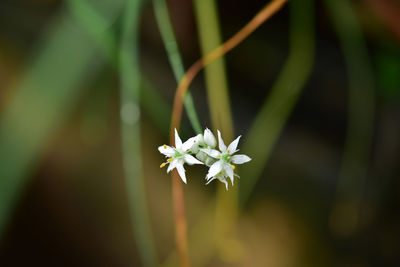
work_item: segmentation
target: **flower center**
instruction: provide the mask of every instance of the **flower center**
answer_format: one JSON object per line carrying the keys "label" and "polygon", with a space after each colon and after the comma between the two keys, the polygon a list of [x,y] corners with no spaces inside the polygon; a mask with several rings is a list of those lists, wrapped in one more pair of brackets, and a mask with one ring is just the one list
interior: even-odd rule
{"label": "flower center", "polygon": [[228,163],[230,162],[231,158],[232,157],[228,154],[223,154],[222,156],[222,160],[223,160]]}
{"label": "flower center", "polygon": [[175,151],[174,158],[178,158],[183,156],[183,154],[178,151]]}

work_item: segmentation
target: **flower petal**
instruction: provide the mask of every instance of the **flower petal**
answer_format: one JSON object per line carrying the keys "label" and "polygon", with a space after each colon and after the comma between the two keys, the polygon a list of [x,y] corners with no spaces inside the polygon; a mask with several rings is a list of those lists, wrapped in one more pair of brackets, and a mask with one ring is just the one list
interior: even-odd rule
{"label": "flower petal", "polygon": [[176,129],[175,127],[175,147],[177,148],[181,148],[182,144],[182,142],[180,138]]}
{"label": "flower petal", "polygon": [[216,175],[222,170],[223,166],[223,162],[219,160],[219,161],[216,162],[212,165],[211,166],[207,175],[207,178],[210,178]]}
{"label": "flower petal", "polygon": [[232,166],[229,164],[224,164],[224,170],[227,176],[229,176],[229,177],[233,186],[234,183],[234,174]]}
{"label": "flower petal", "polygon": [[178,160],[173,160],[173,161],[169,163],[169,165],[167,169],[167,173],[168,173],[175,168],[176,168],[176,166],[178,162]]}
{"label": "flower petal", "polygon": [[183,166],[183,164],[177,164],[176,167],[179,174],[181,178],[184,183],[188,183],[187,182],[185,174],[185,170]]}
{"label": "flower petal", "polygon": [[187,153],[184,157],[185,162],[189,164],[189,165],[198,164],[205,164],[194,157],[188,154]]}
{"label": "flower petal", "polygon": [[235,153],[237,151],[237,147],[240,139],[242,137],[240,136],[238,137],[228,146],[227,151],[230,151],[227,153],[231,154]]}
{"label": "flower petal", "polygon": [[192,148],[192,147],[194,144],[196,140],[196,139],[197,138],[194,137],[190,138],[182,144],[182,148],[181,146],[182,151],[186,152],[187,151]]}
{"label": "flower petal", "polygon": [[212,178],[207,180],[206,185],[207,185],[212,181],[216,179],[216,177],[212,177]]}
{"label": "flower petal", "polygon": [[221,155],[222,154],[218,151],[213,149],[209,149],[205,148],[207,149],[201,149],[201,151],[205,153],[214,158],[219,158]]}
{"label": "flower petal", "polygon": [[162,145],[164,146],[159,146],[158,148],[159,152],[163,154],[168,157],[172,157],[173,156],[175,152],[174,148],[171,147],[166,145]]}
{"label": "flower petal", "polygon": [[231,159],[232,163],[237,164],[242,164],[250,161],[252,159],[246,155],[242,154],[238,154],[240,155],[233,155]]}
{"label": "flower petal", "polygon": [[225,145],[223,140],[221,136],[221,134],[219,130],[217,130],[218,134],[218,136],[219,148],[221,152],[225,152],[227,149],[226,145]]}
{"label": "flower petal", "polygon": [[228,190],[228,183],[226,179],[227,178],[218,178],[219,181],[225,184],[226,188],[227,192]]}
{"label": "flower petal", "polygon": [[215,137],[211,131],[207,128],[206,128],[204,132],[204,142],[209,146],[213,148],[216,147],[217,142]]}

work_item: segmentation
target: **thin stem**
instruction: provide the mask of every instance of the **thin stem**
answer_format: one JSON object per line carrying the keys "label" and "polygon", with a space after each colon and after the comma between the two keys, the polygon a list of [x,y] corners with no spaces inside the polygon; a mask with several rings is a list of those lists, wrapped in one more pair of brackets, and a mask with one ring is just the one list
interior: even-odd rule
{"label": "thin stem", "polygon": [[81,26],[87,30],[87,31],[96,42],[102,51],[105,57],[112,63],[116,65],[117,60],[115,56],[115,52],[117,49],[117,45],[115,37],[112,31],[109,30],[110,26],[110,22],[105,19],[104,15],[100,15],[95,9],[88,1],[74,0],[67,0],[66,3],[69,8],[74,16]]}
{"label": "thin stem", "polygon": [[171,133],[173,133],[173,129],[180,125],[182,113],[182,106],[184,97],[191,83],[198,73],[206,66],[215,60],[221,57],[234,48],[250,35],[253,32],[263,23],[283,7],[283,5],[289,0],[274,0],[268,4],[247,24],[237,33],[227,41],[202,58],[195,62],[189,69],[181,80],[177,88],[174,100],[173,111],[171,121]]}
{"label": "thin stem", "polygon": [[187,226],[185,210],[184,199],[184,195],[182,183],[178,173],[175,169],[172,173],[172,188],[174,208],[175,222],[175,235],[178,254],[180,265],[182,267],[190,267],[190,261],[188,248],[187,241]]}
{"label": "thin stem", "polygon": [[121,44],[119,54],[120,74],[121,90],[120,94],[121,116],[121,132],[123,156],[123,164],[126,182],[126,187],[131,215],[132,225],[134,231],[138,249],[144,266],[158,266],[157,256],[155,251],[151,229],[146,206],[145,189],[142,173],[140,142],[140,113],[139,104],[140,78],[138,52],[139,21],[141,9],[141,0],[128,0],[123,19]]}
{"label": "thin stem", "polygon": [[[167,5],[165,0],[153,0],[154,6],[155,15],[157,22],[168,57],[173,70],[174,75],[177,82],[181,80],[184,75],[184,67],[182,59],[180,55],[170,18]],[[194,105],[193,98],[189,92],[185,97],[184,102],[185,108],[192,126],[196,133],[202,133],[202,128]]]}
{"label": "thin stem", "polygon": [[[178,253],[180,264],[181,267],[190,267],[190,262],[187,241],[187,225],[185,211],[184,196],[182,183],[179,175],[175,168],[172,172],[172,188],[173,200],[175,223],[175,236]],[[180,128],[176,125],[173,129],[171,124],[170,135],[170,144],[175,146],[174,130],[175,127],[177,130]]]}

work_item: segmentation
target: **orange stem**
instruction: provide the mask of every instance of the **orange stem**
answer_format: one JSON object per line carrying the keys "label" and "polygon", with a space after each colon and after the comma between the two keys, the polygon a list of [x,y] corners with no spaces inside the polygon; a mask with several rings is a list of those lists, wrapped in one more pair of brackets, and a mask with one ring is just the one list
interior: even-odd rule
{"label": "orange stem", "polygon": [[189,255],[187,243],[187,227],[185,211],[184,202],[184,197],[182,183],[178,173],[175,169],[172,174],[172,185],[173,197],[175,216],[175,225],[176,229],[175,234],[177,248],[180,266],[185,267],[189,267],[190,265]]}
{"label": "orange stem", "polygon": [[245,39],[269,18],[283,7],[283,5],[289,0],[273,0],[268,4],[258,13],[254,17],[251,21],[247,24],[237,33],[223,44],[216,48],[207,55],[194,63],[189,69],[181,80],[177,88],[174,100],[173,110],[171,122],[171,129],[170,134],[173,135],[173,129],[176,128],[178,129],[180,124],[182,114],[183,100],[189,86],[197,74],[206,66],[230,51]]}
{"label": "orange stem", "polygon": [[[215,60],[219,58],[234,48],[245,39],[269,18],[283,7],[283,5],[289,0],[273,0],[263,8],[260,12],[255,15],[253,19],[231,38],[204,57],[195,62],[189,69],[181,80],[175,93],[170,129],[170,144],[174,146],[174,129],[180,130],[179,129],[181,121],[184,97],[191,83],[197,74],[206,66]],[[172,173],[172,186],[175,216],[176,238],[176,243],[181,266],[189,267],[190,263],[187,242],[187,226],[185,213],[183,187],[176,169]]]}

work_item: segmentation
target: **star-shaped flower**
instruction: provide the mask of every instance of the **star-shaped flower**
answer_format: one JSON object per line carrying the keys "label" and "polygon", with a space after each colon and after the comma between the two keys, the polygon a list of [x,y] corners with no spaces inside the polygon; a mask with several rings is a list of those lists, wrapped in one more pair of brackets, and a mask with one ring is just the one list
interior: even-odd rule
{"label": "star-shaped flower", "polygon": [[162,163],[160,166],[160,169],[168,164],[167,173],[176,168],[183,182],[185,183],[187,182],[185,172],[183,165],[186,163],[190,165],[197,164],[204,164],[198,160],[194,157],[190,155],[190,150],[193,145],[196,141],[194,137],[190,138],[186,142],[182,143],[182,141],[179,136],[177,131],[175,128],[175,147],[164,145],[158,147],[159,152],[163,154],[168,157],[167,162]]}
{"label": "star-shaped flower", "polygon": [[219,151],[214,149],[210,149],[206,148],[200,150],[214,158],[218,160],[212,164],[206,177],[208,183],[215,179],[217,179],[224,183],[228,190],[228,185],[225,178],[229,177],[233,186],[234,181],[234,177],[239,175],[234,174],[235,164],[242,164],[247,162],[251,160],[251,158],[244,154],[234,155],[238,150],[237,147],[241,136],[237,137],[228,147],[224,144],[220,131],[218,129],[218,135]]}

